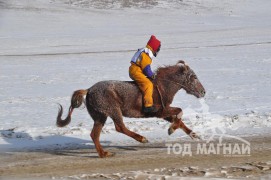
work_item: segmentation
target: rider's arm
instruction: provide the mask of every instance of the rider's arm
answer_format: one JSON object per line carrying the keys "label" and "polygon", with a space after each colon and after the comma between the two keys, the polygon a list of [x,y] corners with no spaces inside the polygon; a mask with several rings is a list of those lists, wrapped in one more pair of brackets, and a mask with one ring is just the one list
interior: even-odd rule
{"label": "rider's arm", "polygon": [[151,66],[150,66],[152,62],[151,58],[145,53],[142,53],[141,58],[142,58],[141,63],[141,68],[144,74],[145,75],[149,78],[152,78],[154,74],[151,69]]}

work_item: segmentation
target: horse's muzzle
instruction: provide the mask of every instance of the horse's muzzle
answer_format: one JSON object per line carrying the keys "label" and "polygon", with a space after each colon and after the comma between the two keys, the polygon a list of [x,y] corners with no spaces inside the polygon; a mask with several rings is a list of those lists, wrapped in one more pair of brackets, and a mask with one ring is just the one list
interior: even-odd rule
{"label": "horse's muzzle", "polygon": [[204,88],[200,82],[198,81],[197,80],[196,87],[196,94],[198,95],[195,95],[199,98],[201,98],[205,96],[206,92]]}
{"label": "horse's muzzle", "polygon": [[200,96],[203,97],[204,97],[206,93],[204,89],[202,91],[201,89]]}

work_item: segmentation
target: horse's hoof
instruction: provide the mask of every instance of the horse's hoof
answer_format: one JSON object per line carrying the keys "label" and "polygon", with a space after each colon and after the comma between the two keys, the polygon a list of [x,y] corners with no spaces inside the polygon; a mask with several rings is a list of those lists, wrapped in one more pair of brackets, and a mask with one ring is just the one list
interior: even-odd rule
{"label": "horse's hoof", "polygon": [[168,129],[168,135],[172,135],[170,134],[174,133],[175,130],[171,127]]}
{"label": "horse's hoof", "polygon": [[192,138],[190,139],[196,140],[196,139],[200,140],[201,139],[199,135],[198,135],[194,132],[192,132],[188,135]]}
{"label": "horse's hoof", "polygon": [[107,152],[106,153],[106,157],[111,157],[115,156],[115,153]]}
{"label": "horse's hoof", "polygon": [[141,143],[148,143],[149,141],[144,137],[143,136]]}
{"label": "horse's hoof", "polygon": [[115,153],[110,153],[112,152],[105,151],[102,156],[99,157],[103,158],[106,158],[115,156]]}

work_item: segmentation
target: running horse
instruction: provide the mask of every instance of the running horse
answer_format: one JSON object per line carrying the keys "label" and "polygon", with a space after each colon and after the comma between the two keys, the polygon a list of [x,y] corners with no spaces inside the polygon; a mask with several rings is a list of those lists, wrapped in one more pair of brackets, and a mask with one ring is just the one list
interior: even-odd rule
{"label": "running horse", "polygon": [[63,109],[61,105],[58,113],[56,123],[58,127],[63,127],[67,125],[71,122],[71,116],[74,109],[80,107],[83,102],[85,102],[88,111],[94,122],[93,128],[90,135],[94,143],[100,158],[113,156],[115,154],[104,150],[99,141],[101,131],[108,117],[112,118],[116,131],[124,134],[142,143],[148,143],[147,139],[141,135],[129,130],[125,125],[123,121],[123,117],[136,118],[144,118],[153,117],[162,118],[171,123],[168,132],[169,135],[173,133],[176,129],[180,128],[193,139],[195,138],[199,138],[199,136],[186,126],[182,121],[182,117],[183,113],[181,108],[175,107],[170,107],[171,104],[175,95],[179,90],[184,89],[187,93],[195,96],[198,98],[204,97],[205,93],[205,90],[194,72],[184,61],[180,60],[174,65],[158,68],[156,72],[157,76],[153,83],[154,88],[153,95],[154,105],[158,110],[157,112],[150,114],[144,114],[142,110],[143,106],[143,99],[141,91],[133,81],[100,81],[88,89],[75,91],[71,98],[71,103],[67,117],[63,121],[61,117],[63,113]]}

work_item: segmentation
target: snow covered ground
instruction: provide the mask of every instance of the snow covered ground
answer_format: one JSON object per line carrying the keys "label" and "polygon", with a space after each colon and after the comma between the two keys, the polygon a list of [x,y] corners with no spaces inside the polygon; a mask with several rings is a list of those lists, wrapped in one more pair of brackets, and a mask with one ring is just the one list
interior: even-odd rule
{"label": "snow covered ground", "polygon": [[[89,135],[93,122],[85,108],[76,109],[73,115],[71,124],[64,128],[56,128],[55,123],[59,103],[63,105],[66,113],[69,106],[71,93],[75,90],[86,88],[101,80],[130,80],[128,74],[129,61],[136,49],[144,46],[151,34],[155,34],[162,42],[162,47],[158,57],[153,61],[153,70],[159,66],[173,64],[183,58],[196,73],[207,91],[206,98],[199,100],[181,90],[175,97],[173,105],[184,109],[184,121],[190,127],[201,134],[217,131],[238,136],[249,136],[265,134],[270,134],[271,126],[271,26],[271,0],[242,0],[238,1],[232,0],[195,0],[139,1],[51,0],[0,0],[0,133],[0,150],[35,148],[66,146],[76,146],[92,144]],[[171,136],[167,135],[168,123],[160,119],[133,119],[125,118],[126,125],[132,130],[144,135],[152,142],[160,142],[188,138],[181,130],[177,131]],[[137,142],[115,131],[112,120],[108,119],[103,131],[101,138],[104,144],[129,144]]]}

